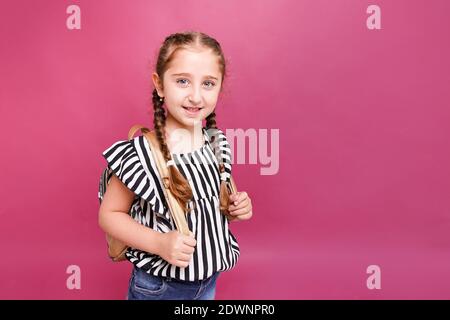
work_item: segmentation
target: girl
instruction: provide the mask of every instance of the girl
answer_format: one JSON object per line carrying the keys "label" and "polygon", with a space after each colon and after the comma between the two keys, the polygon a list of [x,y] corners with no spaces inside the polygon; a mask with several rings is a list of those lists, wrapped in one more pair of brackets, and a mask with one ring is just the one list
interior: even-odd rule
{"label": "girl", "polygon": [[[225,60],[220,44],[214,39],[201,32],[186,32],[169,35],[160,48],[155,71],[152,75],[153,85],[154,129],[169,171],[171,191],[188,213],[186,217],[191,234],[187,236],[178,232],[167,208],[158,171],[145,137],[141,135],[129,140],[118,141],[102,152],[108,164],[108,187],[103,197],[99,212],[99,224],[105,232],[129,245],[126,256],[134,267],[130,278],[127,299],[214,299],[216,282],[219,274],[235,266],[240,253],[238,242],[229,229],[229,221],[249,219],[252,215],[251,200],[246,192],[238,192],[230,196],[229,216],[222,215],[219,208],[219,198],[225,191],[223,181],[229,181],[231,173],[231,150],[223,132],[216,127],[215,108],[225,75]],[[224,171],[219,171],[219,163],[223,163]],[[206,128],[201,125],[206,118]]]}

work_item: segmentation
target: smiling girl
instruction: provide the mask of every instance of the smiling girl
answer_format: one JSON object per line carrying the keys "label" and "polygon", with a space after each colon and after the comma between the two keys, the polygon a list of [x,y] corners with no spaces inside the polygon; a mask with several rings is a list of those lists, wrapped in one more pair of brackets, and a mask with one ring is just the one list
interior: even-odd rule
{"label": "smiling girl", "polygon": [[[231,149],[223,132],[216,127],[215,110],[219,95],[222,91],[225,74],[225,60],[220,44],[214,39],[201,32],[174,33],[166,38],[159,51],[155,71],[152,75],[153,86],[154,128],[163,155],[169,170],[170,189],[182,206],[189,211],[186,217],[191,234],[187,236],[177,231],[166,204],[157,168],[145,137],[141,135],[129,140],[117,141],[104,151],[103,155],[108,164],[107,189],[104,194],[99,211],[99,224],[105,232],[129,245],[126,256],[133,266],[128,289],[127,299],[214,299],[217,279],[220,273],[231,269],[236,265],[240,252],[238,242],[229,228],[229,221],[248,220],[252,215],[251,200],[246,192],[240,192],[230,195],[229,217],[220,212],[220,197],[226,193],[225,182],[231,179]],[[206,119],[206,125],[201,124]]]}

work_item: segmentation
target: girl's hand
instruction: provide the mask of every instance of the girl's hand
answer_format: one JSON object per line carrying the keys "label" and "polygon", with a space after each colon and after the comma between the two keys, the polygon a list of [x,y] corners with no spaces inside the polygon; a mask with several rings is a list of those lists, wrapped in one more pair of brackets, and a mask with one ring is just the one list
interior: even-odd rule
{"label": "girl's hand", "polygon": [[196,240],[192,232],[190,232],[190,236],[183,235],[176,230],[171,231],[166,233],[161,233],[160,249],[158,255],[171,264],[182,268],[187,267],[193,255],[195,248],[196,244]]}
{"label": "girl's hand", "polygon": [[238,192],[234,194],[230,195],[230,205],[228,209],[231,216],[228,220],[230,221],[241,220],[249,220],[252,216],[252,207],[251,200],[248,195],[245,191],[243,192]]}

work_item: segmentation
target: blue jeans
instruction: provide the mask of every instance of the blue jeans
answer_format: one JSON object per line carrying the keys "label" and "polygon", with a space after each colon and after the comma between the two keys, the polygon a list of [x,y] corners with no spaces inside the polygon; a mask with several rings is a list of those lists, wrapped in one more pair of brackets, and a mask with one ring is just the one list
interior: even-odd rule
{"label": "blue jeans", "polygon": [[221,272],[216,272],[210,277],[204,280],[190,281],[183,281],[168,277],[162,277],[149,274],[134,265],[130,278],[127,299],[128,300],[214,300],[215,296],[216,281]]}

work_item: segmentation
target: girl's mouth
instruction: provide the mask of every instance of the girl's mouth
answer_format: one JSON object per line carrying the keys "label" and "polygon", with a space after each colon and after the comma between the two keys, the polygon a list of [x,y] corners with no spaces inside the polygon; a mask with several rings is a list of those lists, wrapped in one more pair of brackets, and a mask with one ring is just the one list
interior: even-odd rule
{"label": "girl's mouth", "polygon": [[194,107],[196,108],[191,108],[182,106],[186,111],[187,113],[191,115],[195,115],[199,114],[199,113],[202,108]]}

